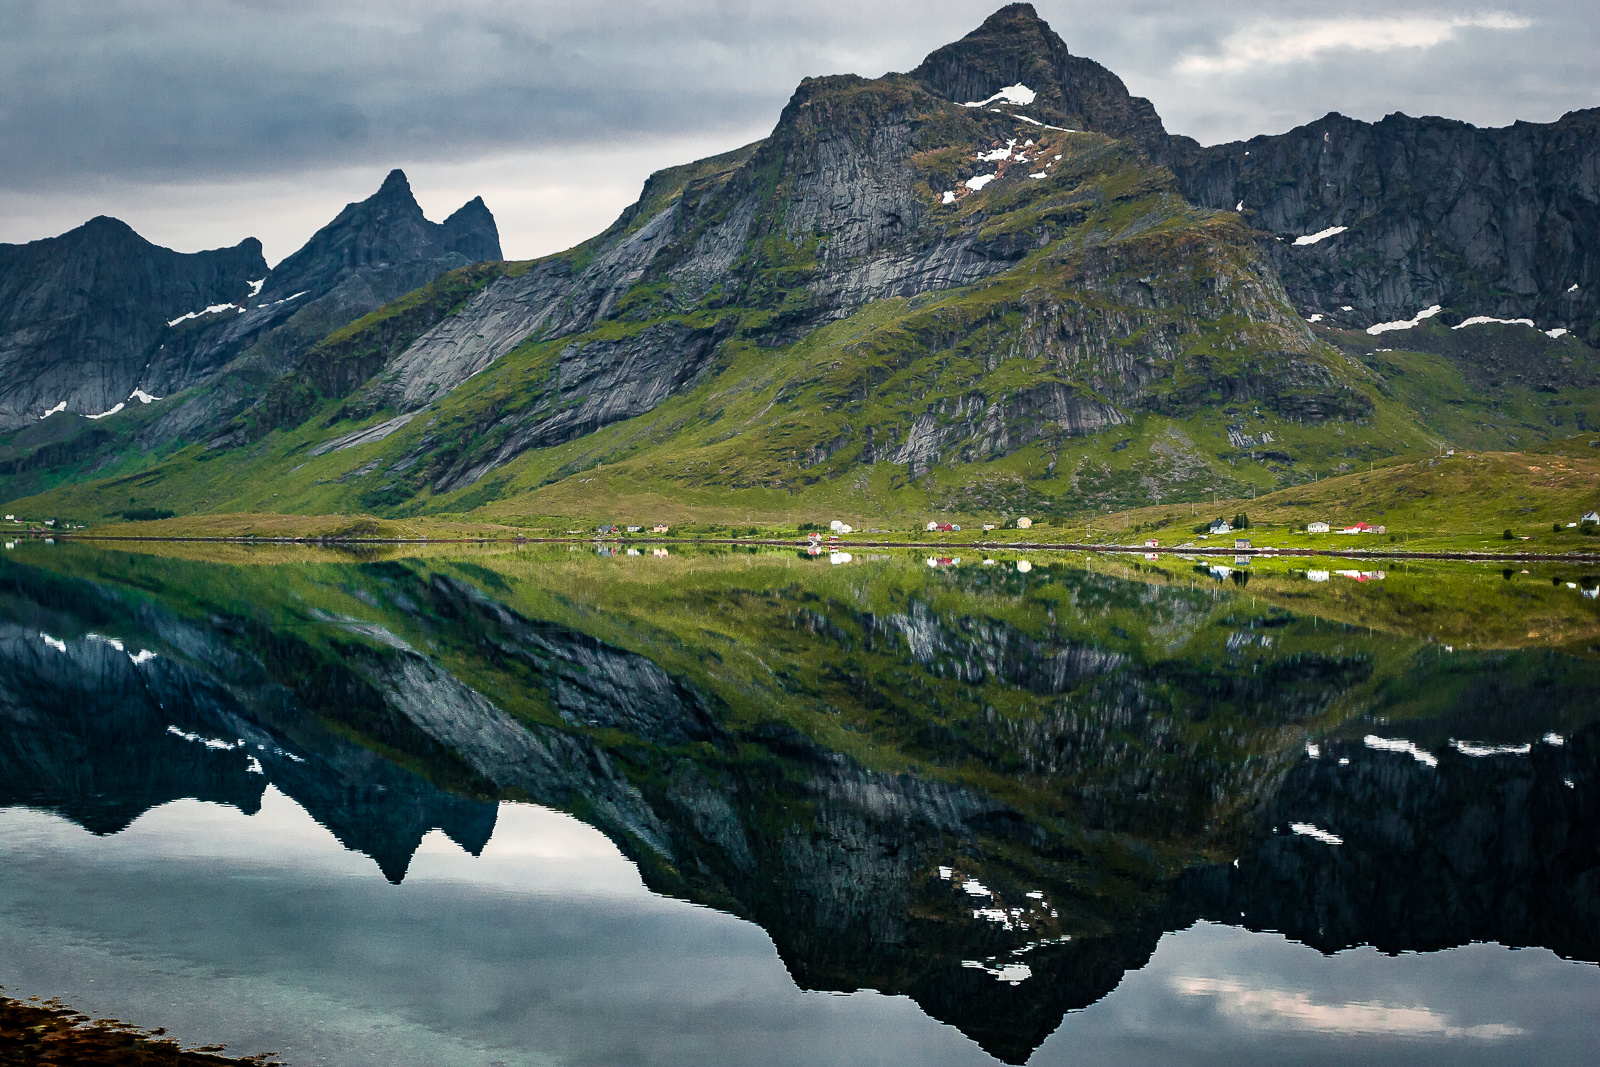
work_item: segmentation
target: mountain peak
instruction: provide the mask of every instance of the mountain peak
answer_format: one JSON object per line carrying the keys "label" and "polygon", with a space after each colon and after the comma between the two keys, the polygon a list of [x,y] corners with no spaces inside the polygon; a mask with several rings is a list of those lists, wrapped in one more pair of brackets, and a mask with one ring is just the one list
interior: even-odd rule
{"label": "mountain peak", "polygon": [[1063,39],[1025,2],[1001,7],[968,35],[929,54],[911,75],[936,94],[957,102],[968,103],[988,100],[1005,87],[1021,84],[1037,93],[1031,108],[1071,128],[1090,130],[1133,141],[1161,160],[1167,155],[1167,135],[1150,101],[1132,96],[1117,76],[1093,60],[1072,55]]}
{"label": "mountain peak", "polygon": [[396,168],[390,171],[377,191],[369,200],[386,199],[393,198],[398,199],[402,197],[408,200],[415,200],[407,178],[402,169]]}
{"label": "mountain peak", "polygon": [[458,210],[444,225],[427,221],[403,171],[397,167],[388,173],[378,190],[367,199],[349,204],[300,249],[273,269],[262,296],[282,299],[301,291],[320,296],[356,268],[387,268],[394,265],[435,260],[455,254],[463,257],[461,263],[500,258],[498,235],[492,215],[479,197]]}

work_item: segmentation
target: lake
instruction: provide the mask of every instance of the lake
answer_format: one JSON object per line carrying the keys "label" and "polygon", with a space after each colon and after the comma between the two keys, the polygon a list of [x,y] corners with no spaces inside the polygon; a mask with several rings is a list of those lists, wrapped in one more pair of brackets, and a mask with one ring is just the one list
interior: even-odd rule
{"label": "lake", "polygon": [[1600,580],[1579,565],[1001,553],[959,559],[894,549],[826,555],[768,548],[391,546],[360,551],[177,544],[118,548],[20,541],[0,552],[0,984],[10,996],[60,996],[81,1009],[297,1065],[1146,1064],[1588,1064],[1600,1040]]}

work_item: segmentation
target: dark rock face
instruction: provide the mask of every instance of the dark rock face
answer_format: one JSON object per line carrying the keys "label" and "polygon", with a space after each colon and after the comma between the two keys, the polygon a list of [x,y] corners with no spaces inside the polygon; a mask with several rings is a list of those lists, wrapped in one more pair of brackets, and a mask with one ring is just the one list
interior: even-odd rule
{"label": "dark rock face", "polygon": [[428,221],[416,202],[402,170],[392,170],[378,190],[369,199],[347,205],[336,218],[316,233],[302,248],[275,266],[260,296],[259,303],[285,298],[299,291],[319,295],[329,291],[349,273],[362,268],[381,269],[410,262],[452,259],[459,265],[500,258],[500,248],[495,221],[480,197],[472,200],[439,225]]}
{"label": "dark rock face", "polygon": [[[371,198],[350,205],[268,274],[261,292],[238,309],[174,332],[152,356],[149,377],[166,395],[207,379],[246,352],[258,348],[253,361],[263,365],[250,377],[273,377],[288,371],[302,352],[331,331],[423,285],[448,270],[500,257],[497,229],[481,198],[466,204],[441,225],[426,220],[402,171],[394,170]],[[222,395],[199,400],[210,419],[230,397],[225,389]],[[174,416],[173,423],[192,421],[193,411]],[[176,436],[164,425],[157,436]]]}
{"label": "dark rock face", "polygon": [[168,321],[211,306],[244,302],[254,282],[268,275],[259,242],[251,238],[232,248],[185,254],[151,244],[121,221],[101,216],[61,236],[21,245],[0,245],[0,432],[36,422],[45,412],[64,402],[64,411],[79,415],[98,414],[126,401],[143,382],[151,348],[170,332]]}
{"label": "dark rock face", "polygon": [[[1566,327],[1593,345],[1600,342],[1600,109],[1589,109],[1547,124],[1520,122],[1500,129],[1480,129],[1462,122],[1394,114],[1373,125],[1335,114],[1282,134],[1203,148],[1185,138],[1174,138],[1173,164],[1187,196],[1198,205],[1241,212],[1260,231],[1293,299],[1307,313],[1321,313],[1328,322],[1353,327],[1408,319],[1435,303],[1466,317],[1531,318],[1541,328]],[[1341,225],[1346,231],[1304,246],[1293,241]]]}

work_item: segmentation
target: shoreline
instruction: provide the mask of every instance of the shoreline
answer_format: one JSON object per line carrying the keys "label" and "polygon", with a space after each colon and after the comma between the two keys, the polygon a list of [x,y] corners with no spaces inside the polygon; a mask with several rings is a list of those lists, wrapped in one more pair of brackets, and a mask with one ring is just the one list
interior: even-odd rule
{"label": "shoreline", "polygon": [[[1532,552],[1415,551],[1371,549],[1168,547],[1066,542],[969,542],[932,544],[912,541],[837,542],[819,544],[833,552],[873,549],[967,549],[977,551],[1033,551],[1206,556],[1375,559],[1432,559],[1579,562],[1600,562],[1600,550],[1562,553]],[[518,545],[549,544],[687,546],[711,545],[805,549],[819,542],[766,539],[559,537],[327,538],[311,537],[132,535],[64,533],[22,535],[31,540],[245,544],[249,545],[302,545],[328,548],[388,545],[500,544]]]}

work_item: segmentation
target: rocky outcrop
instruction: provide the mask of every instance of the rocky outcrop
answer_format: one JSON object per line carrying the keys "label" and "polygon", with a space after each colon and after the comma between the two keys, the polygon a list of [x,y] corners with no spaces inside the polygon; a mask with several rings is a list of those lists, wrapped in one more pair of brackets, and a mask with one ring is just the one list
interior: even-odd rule
{"label": "rocky outcrop", "polygon": [[1297,306],[1331,324],[1363,328],[1376,323],[1407,320],[1436,303],[1462,317],[1531,318],[1540,329],[1566,328],[1596,346],[1600,339],[1600,108],[1568,113],[1555,123],[1520,123],[1488,130],[1457,121],[1394,114],[1374,124],[1332,114],[1286,133],[1202,148],[1186,138],[1173,138],[1173,166],[1188,197],[1202,206],[1237,211],[1258,230]]}
{"label": "rocky outcrop", "polygon": [[151,244],[119,220],[101,216],[61,236],[19,245],[0,245],[0,383],[0,432],[33,424],[50,412],[95,416],[127,402],[143,381],[152,348],[172,332],[167,322],[216,306],[241,304],[267,272],[259,242],[249,238],[233,248],[185,254]]}

